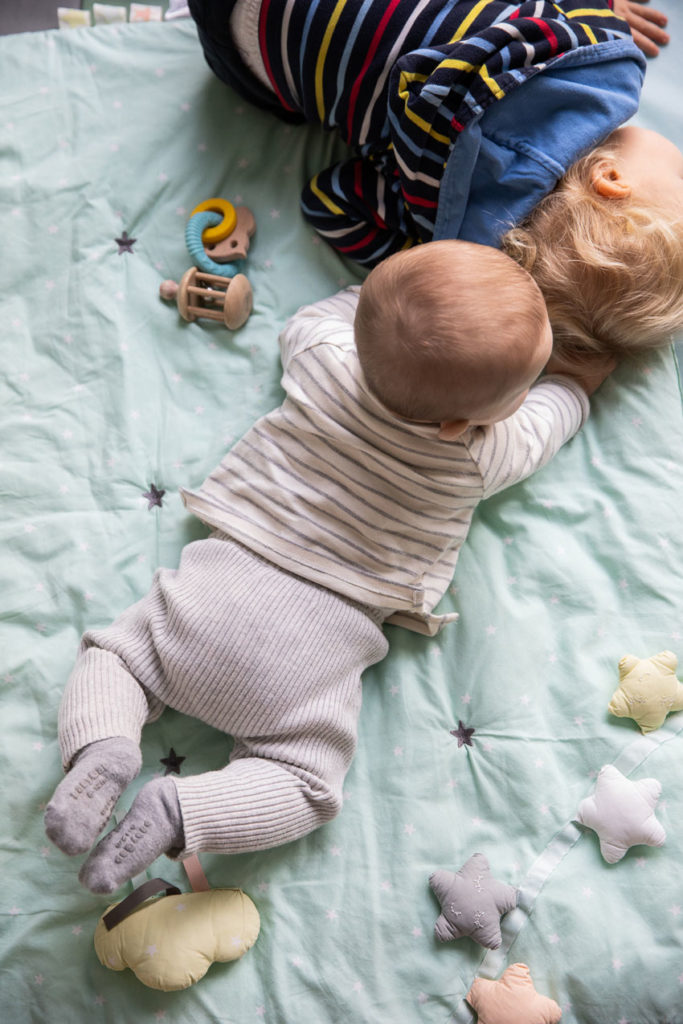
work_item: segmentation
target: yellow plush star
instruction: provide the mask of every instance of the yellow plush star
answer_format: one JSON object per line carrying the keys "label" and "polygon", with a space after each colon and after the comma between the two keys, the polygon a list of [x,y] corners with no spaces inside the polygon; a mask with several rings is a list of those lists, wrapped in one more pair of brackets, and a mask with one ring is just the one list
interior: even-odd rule
{"label": "yellow plush star", "polygon": [[619,661],[619,686],[612,696],[607,709],[617,717],[629,717],[635,720],[644,734],[659,728],[669,712],[683,710],[683,686],[674,674],[678,664],[676,656],[671,651],[663,651],[651,658],[639,659],[629,653]]}
{"label": "yellow plush star", "polygon": [[562,1015],[559,1005],[553,1000],[540,994],[536,991],[531,978],[529,969],[524,963],[516,963],[507,968],[499,980],[495,981],[477,978],[474,982],[466,998],[477,1014],[479,1024],[558,1024]]}

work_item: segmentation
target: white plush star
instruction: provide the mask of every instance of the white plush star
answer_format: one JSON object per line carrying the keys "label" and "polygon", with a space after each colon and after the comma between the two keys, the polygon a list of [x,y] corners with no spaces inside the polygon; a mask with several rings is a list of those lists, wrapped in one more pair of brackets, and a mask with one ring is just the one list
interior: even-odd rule
{"label": "white plush star", "polygon": [[653,813],[661,792],[661,785],[657,780],[649,778],[634,782],[628,779],[612,765],[606,765],[599,771],[594,794],[581,802],[576,820],[599,834],[601,855],[609,863],[620,861],[631,846],[637,845],[662,846],[665,840],[665,831]]}

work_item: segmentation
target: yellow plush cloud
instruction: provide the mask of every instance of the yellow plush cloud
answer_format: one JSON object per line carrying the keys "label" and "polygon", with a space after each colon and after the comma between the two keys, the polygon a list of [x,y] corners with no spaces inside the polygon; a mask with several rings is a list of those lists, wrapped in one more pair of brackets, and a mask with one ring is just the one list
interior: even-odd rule
{"label": "yellow plush cloud", "polygon": [[676,656],[671,651],[663,651],[651,658],[639,659],[629,653],[619,661],[619,686],[612,696],[607,709],[617,717],[630,717],[636,721],[643,733],[647,733],[660,727],[669,712],[683,710],[683,687],[674,674],[678,664]]}
{"label": "yellow plush cloud", "polygon": [[155,989],[170,991],[187,988],[202,978],[212,963],[232,961],[242,956],[257,941],[260,925],[258,911],[249,897],[239,889],[212,889],[205,891],[171,895],[144,903],[109,931],[101,917],[95,932],[94,945],[100,962],[105,966],[119,971],[129,967],[143,984]]}

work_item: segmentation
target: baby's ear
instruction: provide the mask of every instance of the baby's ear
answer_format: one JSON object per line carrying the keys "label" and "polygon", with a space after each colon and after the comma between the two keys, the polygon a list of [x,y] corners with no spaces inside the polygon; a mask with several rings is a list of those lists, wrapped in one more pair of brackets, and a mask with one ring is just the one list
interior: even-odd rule
{"label": "baby's ear", "polygon": [[631,195],[631,187],[613,160],[605,158],[598,161],[591,171],[591,186],[598,195],[608,199],[624,200]]}
{"label": "baby's ear", "polygon": [[470,425],[470,420],[461,420],[457,421],[445,421],[440,424],[438,435],[439,440],[448,441],[452,441],[461,436]]}

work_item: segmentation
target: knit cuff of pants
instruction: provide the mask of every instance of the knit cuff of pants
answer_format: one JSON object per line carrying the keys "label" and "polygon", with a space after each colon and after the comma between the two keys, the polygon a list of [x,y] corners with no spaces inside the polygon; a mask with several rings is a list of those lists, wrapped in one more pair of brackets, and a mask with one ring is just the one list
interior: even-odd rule
{"label": "knit cuff of pants", "polygon": [[125,736],[139,743],[142,726],[158,717],[167,705],[234,736],[235,742],[228,766],[191,777],[173,778],[181,806],[186,844],[180,857],[199,851],[240,852],[267,848],[297,839],[336,815],[341,807],[343,781],[355,750],[363,670],[384,657],[388,648],[381,627],[383,612],[365,607],[283,571],[220,533],[185,547],[178,570],[158,570],[148,595],[121,615],[109,628],[87,632],[60,706],[60,741],[65,767],[85,744],[112,736]]}

